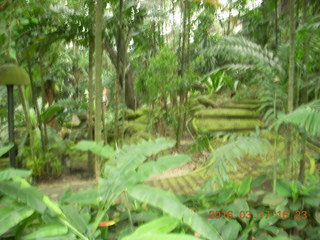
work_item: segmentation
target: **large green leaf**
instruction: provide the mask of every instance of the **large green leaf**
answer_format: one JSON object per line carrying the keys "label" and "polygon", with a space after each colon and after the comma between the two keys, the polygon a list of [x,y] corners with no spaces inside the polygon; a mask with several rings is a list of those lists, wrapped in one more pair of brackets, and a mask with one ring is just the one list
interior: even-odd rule
{"label": "large green leaf", "polygon": [[278,180],[276,185],[276,189],[277,193],[281,196],[287,197],[291,197],[292,195],[292,193],[290,185],[281,180]]}
{"label": "large green leaf", "polygon": [[128,189],[128,193],[134,198],[142,202],[144,202],[153,206],[159,208],[170,215],[179,219],[189,226],[189,227],[202,236],[208,239],[214,240],[217,239],[222,239],[221,237],[213,225],[210,224],[194,212],[182,204],[174,195],[169,192],[167,192],[144,185],[136,185]]}
{"label": "large green leaf", "polygon": [[30,216],[34,213],[34,210],[30,208],[26,207],[19,207],[15,208],[0,208],[0,235],[4,234],[6,232],[11,228],[18,224],[19,223],[23,220]]}
{"label": "large green leaf", "polygon": [[67,234],[68,230],[68,229],[66,226],[58,224],[50,224],[40,227],[35,231],[21,238],[24,240],[45,239],[49,237],[58,236],[62,235]]}
{"label": "large green leaf", "polygon": [[241,229],[241,225],[235,220],[231,220],[231,221],[223,226],[222,231],[222,238],[225,239],[229,240],[233,240],[237,239],[239,232]]}
{"label": "large green leaf", "polygon": [[53,105],[51,106],[49,106],[41,115],[41,119],[44,121],[50,120],[50,118],[51,118],[57,114],[61,113],[64,109],[64,107],[63,106]]}
{"label": "large green leaf", "polygon": [[9,151],[14,145],[12,143],[7,146],[3,147],[0,148],[0,157]]}
{"label": "large green leaf", "polygon": [[42,213],[46,210],[46,206],[42,201],[43,196],[41,192],[36,188],[34,187],[20,188],[20,185],[16,183],[10,182],[0,182],[0,192],[1,192],[11,198],[24,203],[30,207],[41,213]]}
{"label": "large green leaf", "polygon": [[177,218],[166,216],[157,219],[143,225],[136,229],[132,236],[142,236],[148,234],[164,234],[169,233],[176,228],[179,223],[179,221]]}
{"label": "large green leaf", "polygon": [[276,194],[271,193],[266,195],[265,195],[263,199],[262,203],[266,205],[274,206],[282,202],[285,198]]}
{"label": "large green leaf", "polygon": [[274,215],[273,216],[269,216],[267,217],[266,215],[260,220],[259,225],[260,228],[264,228],[270,226],[271,226],[279,220],[279,217]]}
{"label": "large green leaf", "polygon": [[0,171],[0,181],[8,180],[13,178],[14,177],[26,177],[30,176],[32,172],[28,170],[16,169],[8,169]]}
{"label": "large green leaf", "polygon": [[250,190],[251,183],[252,181],[252,177],[250,176],[246,178],[241,182],[241,183],[238,189],[238,196],[242,197],[246,195]]}
{"label": "large green leaf", "polygon": [[99,195],[97,191],[93,190],[83,190],[85,191],[81,191],[71,194],[71,196],[70,196],[65,199],[64,200],[68,202],[74,203],[85,204],[97,204]]}
{"label": "large green leaf", "polygon": [[136,235],[123,238],[120,240],[198,240],[200,239],[193,236],[182,234],[147,234],[149,235],[140,236],[136,236]]}
{"label": "large green leaf", "polygon": [[173,147],[175,143],[175,141],[169,139],[163,138],[159,138],[155,140],[144,141],[139,144],[135,145],[130,145],[124,146],[118,154],[116,160],[117,163],[121,173],[124,173],[137,168],[139,166],[146,160],[146,158],[158,153],[166,149]]}
{"label": "large green leaf", "polygon": [[105,158],[112,159],[114,158],[115,154],[115,153],[112,147],[108,145],[103,145],[103,142],[97,143],[93,141],[91,141],[83,140],[79,142],[72,148],[77,149],[83,151],[90,151]]}
{"label": "large green leaf", "polygon": [[152,161],[144,164],[140,167],[138,169],[138,173],[141,180],[147,179],[149,177],[160,173],[170,168],[178,166],[183,164],[191,160],[191,158],[187,155],[182,154],[178,154],[176,155],[172,155],[159,157],[156,162]]}
{"label": "large green leaf", "polygon": [[78,211],[71,206],[63,206],[62,209],[65,215],[69,221],[76,229],[82,233],[85,233],[87,228],[87,224],[83,217],[78,213]]}

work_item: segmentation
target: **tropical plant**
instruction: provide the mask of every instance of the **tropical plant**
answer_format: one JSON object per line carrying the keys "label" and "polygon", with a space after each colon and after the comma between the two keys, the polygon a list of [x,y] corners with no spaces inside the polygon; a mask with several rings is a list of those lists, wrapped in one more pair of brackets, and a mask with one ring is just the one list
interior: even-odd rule
{"label": "tropical plant", "polygon": [[270,193],[268,189],[263,190],[262,186],[268,181],[267,175],[262,175],[253,180],[250,176],[244,179],[240,184],[230,183],[219,189],[213,192],[209,192],[194,196],[190,196],[185,199],[185,204],[194,206],[197,212],[203,216],[209,218],[217,227],[218,232],[221,233],[222,238],[230,240],[237,239],[282,239],[286,240],[293,239],[317,239],[319,232],[320,221],[318,208],[320,203],[317,199],[320,193],[320,190],[317,178],[309,174],[304,185],[299,182],[294,181],[287,183],[279,179],[275,193]]}
{"label": "tropical plant", "polygon": [[[74,147],[83,151],[89,150],[108,159],[102,171],[102,177],[99,182],[98,191],[94,190],[76,193],[70,196],[64,196],[64,201],[82,205],[91,204],[94,214],[90,216],[85,209],[78,211],[76,206],[65,204],[59,205],[30,185],[22,178],[30,175],[31,171],[15,170],[2,171],[0,175],[1,183],[2,202],[6,208],[2,209],[6,214],[6,218],[2,218],[2,235],[11,229],[11,233],[24,235],[28,238],[57,236],[61,235],[61,239],[70,239],[76,236],[82,239],[89,239],[108,234],[98,228],[100,223],[109,219],[108,211],[115,200],[123,194],[137,200],[158,208],[172,217],[181,221],[193,230],[208,239],[221,239],[215,228],[180,202],[173,194],[144,185],[143,181],[153,175],[158,174],[171,167],[177,166],[190,160],[188,156],[183,154],[162,156],[155,161],[149,161],[143,164],[147,158],[173,146],[176,142],[166,139],[158,139],[154,141],[146,141],[139,144],[126,146],[122,149],[115,152],[110,146],[88,141],[82,141]],[[7,217],[14,219],[10,224],[5,224]],[[16,207],[20,207],[21,214],[16,214]],[[39,219],[34,226],[33,219]],[[50,223],[55,225],[44,226]]]}

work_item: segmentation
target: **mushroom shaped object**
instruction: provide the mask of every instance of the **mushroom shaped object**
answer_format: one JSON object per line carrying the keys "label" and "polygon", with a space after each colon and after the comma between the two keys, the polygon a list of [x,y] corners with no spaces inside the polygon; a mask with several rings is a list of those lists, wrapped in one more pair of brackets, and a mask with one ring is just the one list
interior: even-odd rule
{"label": "mushroom shaped object", "polygon": [[[9,141],[13,143],[13,145],[15,141],[14,138],[14,106],[13,89],[14,85],[25,85],[30,84],[30,81],[28,73],[22,68],[17,65],[13,64],[5,64],[0,66],[0,85],[6,85],[7,87],[8,111],[8,123],[9,137]],[[16,167],[15,158],[16,147],[15,146],[9,151],[10,163],[11,167]]]}

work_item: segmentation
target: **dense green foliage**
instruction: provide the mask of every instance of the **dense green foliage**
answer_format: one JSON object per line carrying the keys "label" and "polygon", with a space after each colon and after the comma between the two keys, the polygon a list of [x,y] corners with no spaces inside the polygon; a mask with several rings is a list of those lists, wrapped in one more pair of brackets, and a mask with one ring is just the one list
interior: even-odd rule
{"label": "dense green foliage", "polygon": [[[267,239],[316,239],[320,237],[319,186],[320,154],[320,67],[320,4],[317,0],[66,0],[1,0],[0,5],[0,85],[0,134],[0,238],[13,239],[198,239],[254,240]],[[15,142],[8,141],[8,109],[6,84],[19,83],[14,89],[14,108]],[[64,183],[87,181],[79,188]],[[9,160],[16,156],[16,166],[10,166]],[[3,70],[14,65],[10,74]]]}

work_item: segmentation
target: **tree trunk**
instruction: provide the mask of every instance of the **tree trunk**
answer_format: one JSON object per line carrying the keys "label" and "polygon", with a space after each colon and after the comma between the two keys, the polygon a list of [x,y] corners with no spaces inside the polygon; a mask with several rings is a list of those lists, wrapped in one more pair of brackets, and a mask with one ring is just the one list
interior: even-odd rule
{"label": "tree trunk", "polygon": [[[189,0],[185,0],[183,6],[183,31],[182,35],[181,64],[181,70],[180,74],[183,82],[184,80],[185,62],[186,34],[187,11],[187,1]],[[183,90],[181,87],[179,96],[180,96],[178,116],[178,125],[176,135],[176,148],[179,148],[182,135],[183,127],[184,105],[184,88]]]}
{"label": "tree trunk", "polygon": [[[303,45],[304,53],[302,61],[304,67],[302,71],[301,82],[306,81],[308,77],[307,71],[308,57],[308,32],[306,32],[307,36],[305,42],[304,40]],[[305,133],[303,133],[302,138],[302,150],[301,148],[302,157],[300,161],[300,166],[299,179],[302,183],[304,181],[305,173],[305,165],[306,160],[305,151],[306,137]],[[301,96],[300,101],[302,104],[307,103],[308,99],[308,92],[306,87],[302,87],[300,90],[300,94]],[[308,0],[304,0],[303,5],[303,24],[307,24],[307,10]]]}
{"label": "tree trunk", "polygon": [[[288,112],[292,112],[294,107],[294,93],[295,61],[295,29],[295,25],[294,4],[294,0],[290,1],[289,9],[290,11],[290,27],[289,31],[290,41],[289,64],[288,75]],[[288,130],[286,161],[285,166],[286,164],[286,178],[288,181],[289,177],[289,168],[290,158],[292,150],[291,140],[289,139],[292,139],[292,134],[291,127],[288,127],[289,132]]]}
{"label": "tree trunk", "polygon": [[[44,76],[45,78],[43,63],[43,55],[40,51],[40,73],[41,87],[42,105],[41,112],[43,112],[45,111],[46,97],[45,87],[45,83]],[[47,129],[46,123],[44,120],[43,122],[44,138],[45,144],[46,146],[48,142]]]}
{"label": "tree trunk", "polygon": [[290,1],[290,46],[289,61],[288,80],[288,112],[289,112],[293,111],[294,105],[294,88],[295,68],[295,24],[294,5],[294,1]]}
{"label": "tree trunk", "polygon": [[277,52],[278,44],[278,31],[279,33],[278,26],[278,0],[275,0],[275,52]]}
{"label": "tree trunk", "polygon": [[301,137],[302,139],[301,152],[302,158],[300,160],[300,168],[299,177],[299,181],[303,182],[305,177],[305,165],[306,159],[304,158],[306,158],[305,154],[306,148],[306,136],[304,132]]}
{"label": "tree trunk", "polygon": [[38,125],[40,132],[41,141],[42,151],[41,155],[42,155],[45,160],[46,145],[44,137],[43,127],[42,125],[42,121],[40,116],[40,112],[38,104],[37,99],[35,88],[33,80],[32,70],[30,56],[29,57],[29,53],[27,50],[27,60],[28,74],[29,74],[31,90],[32,100],[36,115],[37,119]]}
{"label": "tree trunk", "polygon": [[172,29],[173,40],[172,38],[173,47],[173,51],[177,50],[176,49],[176,45],[175,41],[176,43],[175,34],[175,0],[172,0],[172,20],[173,24]]}
{"label": "tree trunk", "polygon": [[[91,28],[89,31],[88,37],[89,41],[89,69],[88,78],[89,76],[88,83],[88,140],[93,140],[93,107],[94,103],[93,90],[93,64],[94,46],[94,42],[92,30]],[[93,176],[95,171],[94,166],[94,162],[93,155],[91,151],[88,151],[88,171],[90,176]],[[92,17],[92,15],[94,11],[92,4],[90,2],[89,9],[89,13]]]}
{"label": "tree trunk", "polygon": [[[302,61],[303,63],[302,78],[302,82],[306,82],[308,78],[307,67],[308,63],[308,59],[309,41],[309,35],[307,30],[305,34],[307,35],[304,42],[303,41],[303,46],[304,52]],[[303,104],[308,102],[308,91],[307,87],[302,87],[300,90],[300,94],[301,98],[300,99],[300,103]],[[308,20],[307,12],[308,0],[304,0],[303,7],[303,24],[306,24]]]}
{"label": "tree trunk", "polygon": [[119,0],[119,15],[118,20],[119,24],[118,27],[117,48],[116,70],[115,89],[115,123],[114,136],[115,144],[117,145],[119,138],[119,123],[118,119],[119,105],[119,84],[121,84],[122,83],[121,78],[121,69],[122,67],[121,56],[123,61],[122,48],[122,40],[123,42],[122,35],[122,14],[123,0]]}
{"label": "tree trunk", "polygon": [[32,126],[29,112],[29,108],[26,101],[24,91],[23,86],[19,85],[18,88],[20,98],[23,109],[24,114],[25,116],[26,128],[28,132],[29,136],[29,147],[30,145],[31,157],[33,161],[35,159],[34,150],[33,139]]}
{"label": "tree trunk", "polygon": [[[102,136],[101,132],[102,128],[102,121],[101,117],[102,107],[102,81],[101,77],[102,71],[102,21],[103,21],[102,17],[103,15],[102,0],[97,0],[96,6],[95,33],[95,50],[96,48],[95,57],[95,64],[96,68],[95,75],[95,106],[96,104],[95,111],[95,142],[102,142]],[[100,157],[96,156],[95,161],[95,175],[97,179],[100,175]]]}

